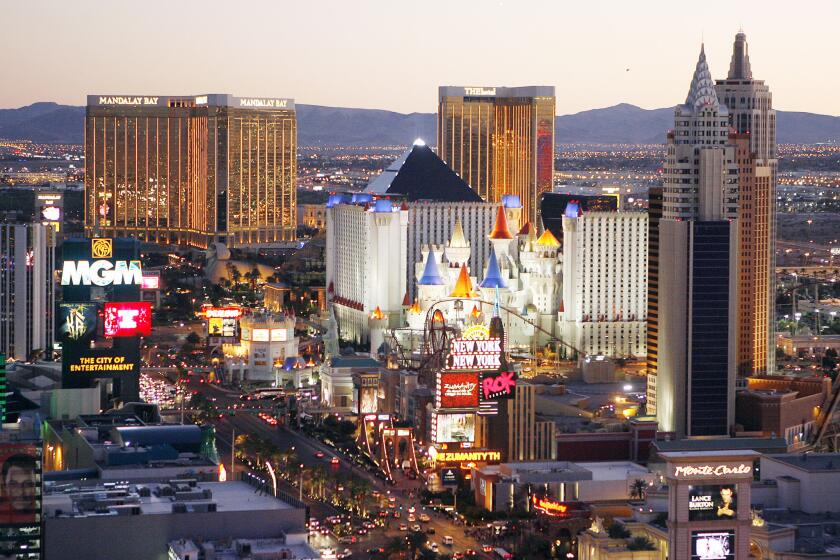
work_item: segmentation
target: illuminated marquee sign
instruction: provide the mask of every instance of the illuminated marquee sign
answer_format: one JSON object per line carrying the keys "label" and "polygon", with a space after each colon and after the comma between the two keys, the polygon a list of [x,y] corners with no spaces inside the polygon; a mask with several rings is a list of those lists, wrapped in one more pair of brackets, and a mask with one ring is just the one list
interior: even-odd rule
{"label": "illuminated marquee sign", "polygon": [[79,261],[64,261],[61,278],[61,286],[75,285],[98,286],[119,285],[142,285],[143,280],[140,260],[133,260],[129,261],[119,260],[112,262],[108,260],[97,260],[93,261],[81,260]]}
{"label": "illuminated marquee sign", "polygon": [[566,504],[543,498],[533,495],[532,500],[533,508],[551,516],[562,516],[567,514],[569,510],[569,506]]}
{"label": "illuminated marquee sign", "polygon": [[114,302],[103,304],[104,333],[105,337],[151,336],[151,304],[147,302]]}
{"label": "illuminated marquee sign", "polygon": [[478,406],[479,400],[479,381],[477,373],[459,373],[441,372],[438,376],[438,387],[436,403],[437,408],[473,408]]}
{"label": "illuminated marquee sign", "polygon": [[449,358],[449,369],[458,370],[493,370],[501,367],[501,338],[492,338],[481,340],[475,340],[460,338],[451,342]]}
{"label": "illuminated marquee sign", "polygon": [[438,451],[432,447],[431,453],[432,459],[437,463],[451,463],[474,462],[501,462],[501,451],[487,450],[478,451],[474,450],[468,451]]}
{"label": "illuminated marquee sign", "polygon": [[131,96],[99,96],[99,105],[158,105],[159,97]]}
{"label": "illuminated marquee sign", "polygon": [[226,307],[218,308],[208,307],[203,310],[203,313],[206,318],[239,318],[242,314],[241,308],[235,307]]}
{"label": "illuminated marquee sign", "polygon": [[678,478],[715,478],[727,476],[742,476],[751,475],[753,470],[752,464],[743,463],[739,464],[699,465],[674,465],[674,476]]}
{"label": "illuminated marquee sign", "polygon": [[100,376],[106,376],[117,373],[129,373],[134,371],[137,364],[135,359],[112,349],[96,349],[87,351],[85,355],[75,357],[69,360],[65,365],[69,373],[88,374],[92,374]]}
{"label": "illuminated marquee sign", "polygon": [[516,372],[508,371],[510,372],[502,372],[484,373],[481,377],[481,398],[483,401],[507,399],[513,398],[515,393],[517,376]]}
{"label": "illuminated marquee sign", "polygon": [[287,99],[261,98],[239,98],[239,106],[242,107],[269,108],[287,108],[289,100]]}

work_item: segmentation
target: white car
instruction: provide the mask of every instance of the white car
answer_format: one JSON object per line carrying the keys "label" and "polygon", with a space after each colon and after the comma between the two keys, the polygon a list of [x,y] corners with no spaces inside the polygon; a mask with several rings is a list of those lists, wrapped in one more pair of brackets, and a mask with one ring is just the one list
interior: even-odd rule
{"label": "white car", "polygon": [[439,552],[439,547],[438,543],[434,542],[432,542],[430,546],[431,550],[436,553]]}
{"label": "white car", "polygon": [[422,529],[419,524],[414,524],[412,527],[412,531],[417,532],[421,532],[422,530]]}
{"label": "white car", "polygon": [[420,522],[429,522],[430,520],[430,518],[428,514],[422,513],[419,517]]}
{"label": "white car", "polygon": [[408,525],[404,524],[400,524],[399,529],[401,531],[407,531],[408,529]]}

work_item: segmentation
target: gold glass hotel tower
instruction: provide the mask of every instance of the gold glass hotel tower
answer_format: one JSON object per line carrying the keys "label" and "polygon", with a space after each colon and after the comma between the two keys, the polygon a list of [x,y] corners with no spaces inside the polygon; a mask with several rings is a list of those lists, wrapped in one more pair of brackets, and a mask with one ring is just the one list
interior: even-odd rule
{"label": "gold glass hotel tower", "polygon": [[507,87],[466,87],[440,86],[439,91],[437,142],[440,157],[487,202],[500,202],[503,194],[519,195],[524,209],[524,220],[534,222],[538,214],[539,195],[552,189],[554,157],[554,144],[555,90],[553,86]]}
{"label": "gold glass hotel tower", "polygon": [[89,235],[134,237],[148,242],[206,247],[216,240],[232,247],[266,245],[295,239],[296,219],[296,119],[293,99],[236,97],[224,94],[191,96],[90,95],[87,100],[85,135],[85,231]]}

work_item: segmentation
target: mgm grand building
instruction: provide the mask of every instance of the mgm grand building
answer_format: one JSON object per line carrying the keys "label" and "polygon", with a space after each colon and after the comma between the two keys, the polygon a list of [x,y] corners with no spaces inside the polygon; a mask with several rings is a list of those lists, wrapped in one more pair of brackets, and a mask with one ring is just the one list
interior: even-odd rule
{"label": "mgm grand building", "polygon": [[150,243],[189,245],[204,248],[217,241],[229,247],[250,247],[269,246],[295,240],[296,222],[296,117],[293,99],[236,97],[222,94],[190,96],[89,95],[87,101],[85,132],[85,231],[89,237],[131,237]]}

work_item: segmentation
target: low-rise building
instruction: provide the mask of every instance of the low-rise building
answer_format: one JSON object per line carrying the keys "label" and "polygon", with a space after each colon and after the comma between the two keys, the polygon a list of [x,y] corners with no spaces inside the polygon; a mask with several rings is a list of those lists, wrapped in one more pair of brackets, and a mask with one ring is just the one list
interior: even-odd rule
{"label": "low-rise building", "polygon": [[[160,484],[138,484],[134,482],[119,482],[90,485],[79,483],[53,483],[45,486],[44,507],[45,557],[56,560],[98,559],[149,560],[169,560],[170,543],[188,539],[201,541],[241,539],[283,539],[292,534],[304,532],[305,510],[303,504],[288,495],[280,499],[243,481],[198,483],[193,479],[179,479]],[[300,556],[286,556],[290,558],[317,558],[299,538],[290,544]],[[175,547],[183,554],[189,554],[189,546]],[[227,557],[216,555],[217,560]],[[197,556],[186,556],[197,560]]]}
{"label": "low-rise building", "polygon": [[298,358],[299,339],[294,335],[295,319],[281,313],[261,313],[243,316],[240,320],[240,340],[238,344],[224,344],[226,378],[234,382],[277,383],[280,371],[288,358]]}
{"label": "low-rise building", "polygon": [[811,441],[821,409],[828,401],[831,391],[831,379],[822,377],[788,377],[768,376],[747,378],[747,388],[736,393],[736,422],[747,432],[759,432],[766,436],[775,436],[784,437],[790,451],[803,447]]}
{"label": "low-rise building", "polygon": [[648,485],[653,483],[655,477],[645,467],[631,462],[575,463],[564,461],[546,461],[540,462],[504,463],[473,470],[472,483],[476,504],[491,511],[509,511],[515,509],[527,510],[532,507],[531,500],[537,493],[541,498],[549,499],[561,504],[580,503],[590,504],[616,502],[626,502],[632,499],[631,492],[637,480],[642,480]]}

